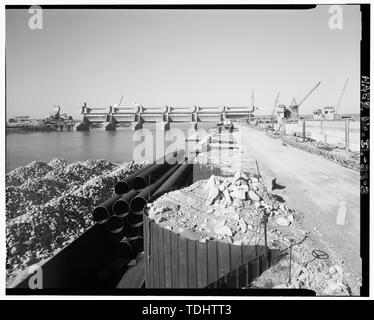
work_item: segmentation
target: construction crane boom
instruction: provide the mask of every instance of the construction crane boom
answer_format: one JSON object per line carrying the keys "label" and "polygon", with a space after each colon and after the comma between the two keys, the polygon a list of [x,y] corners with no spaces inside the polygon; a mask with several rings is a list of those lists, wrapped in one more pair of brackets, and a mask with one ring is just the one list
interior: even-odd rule
{"label": "construction crane boom", "polygon": [[274,115],[274,113],[276,110],[278,103],[278,101],[280,93],[278,91],[278,93],[275,100],[274,105],[273,112],[272,110],[272,115]]}
{"label": "construction crane boom", "polygon": [[123,98],[124,95],[122,95],[120,100],[119,105],[121,105]]}
{"label": "construction crane boom", "polygon": [[321,83],[323,81],[319,81],[308,93],[299,103],[297,106],[300,107],[301,104],[312,94],[314,90],[318,88],[318,87]]}
{"label": "construction crane boom", "polygon": [[338,111],[340,107],[344,94],[346,90],[347,85],[349,80],[349,78],[347,78],[345,84],[339,98],[338,104],[337,102],[335,113],[338,113]]}

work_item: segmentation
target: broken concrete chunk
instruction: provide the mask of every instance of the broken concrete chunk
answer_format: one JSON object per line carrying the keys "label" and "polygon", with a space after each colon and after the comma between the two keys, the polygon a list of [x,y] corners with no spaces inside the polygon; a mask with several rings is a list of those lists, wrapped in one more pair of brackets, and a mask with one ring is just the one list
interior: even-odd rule
{"label": "broken concrete chunk", "polygon": [[209,214],[211,214],[216,210],[212,207],[209,207],[206,212]]}
{"label": "broken concrete chunk", "polygon": [[240,172],[236,172],[234,175],[233,180],[234,182],[239,180],[241,177],[241,173]]}
{"label": "broken concrete chunk", "polygon": [[247,230],[247,224],[241,217],[239,221],[239,225],[240,227],[242,232],[245,233]]}
{"label": "broken concrete chunk", "polygon": [[277,217],[277,221],[278,225],[286,227],[287,227],[292,223],[289,220],[283,217],[279,217],[278,219]]}
{"label": "broken concrete chunk", "polygon": [[206,204],[210,205],[211,204],[214,202],[219,195],[219,191],[217,187],[214,185],[212,185],[208,191],[208,196],[206,200]]}
{"label": "broken concrete chunk", "polygon": [[240,189],[237,189],[233,191],[230,194],[230,196],[236,199],[245,200],[246,200],[246,192],[244,190]]}
{"label": "broken concrete chunk", "polygon": [[249,190],[248,195],[249,198],[253,201],[260,201],[260,197],[252,190]]}
{"label": "broken concrete chunk", "polygon": [[239,199],[234,199],[232,205],[237,208],[241,208],[243,205],[242,201]]}
{"label": "broken concrete chunk", "polygon": [[205,190],[208,191],[212,188],[215,187],[216,187],[217,183],[216,178],[213,174],[206,182],[205,185]]}
{"label": "broken concrete chunk", "polygon": [[232,236],[232,232],[230,228],[227,226],[222,226],[220,227],[219,227],[214,230],[216,234],[221,235],[226,235],[231,237]]}

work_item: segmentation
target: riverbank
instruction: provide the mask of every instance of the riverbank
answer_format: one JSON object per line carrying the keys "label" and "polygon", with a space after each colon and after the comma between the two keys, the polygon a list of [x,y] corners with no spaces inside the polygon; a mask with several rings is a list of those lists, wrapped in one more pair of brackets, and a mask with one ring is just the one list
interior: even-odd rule
{"label": "riverbank", "polygon": [[25,166],[17,168],[6,174],[6,229],[7,259],[6,263],[7,275],[7,285],[16,280],[17,274],[29,266],[49,258],[55,254],[82,234],[92,225],[91,213],[94,207],[112,195],[115,183],[123,179],[128,175],[142,168],[146,163],[125,162],[121,164],[109,162],[105,160],[70,161],[60,158],[55,158],[49,162],[35,161]]}

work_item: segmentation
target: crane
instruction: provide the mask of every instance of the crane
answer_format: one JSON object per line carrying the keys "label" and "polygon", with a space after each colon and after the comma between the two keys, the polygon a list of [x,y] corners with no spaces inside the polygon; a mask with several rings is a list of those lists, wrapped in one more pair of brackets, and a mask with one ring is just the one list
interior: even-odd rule
{"label": "crane", "polygon": [[339,100],[336,106],[336,110],[335,113],[337,114],[341,104],[344,94],[346,90],[347,85],[349,80],[349,78],[347,78],[341,93],[339,99]]}
{"label": "crane", "polygon": [[289,108],[291,111],[291,117],[294,118],[298,118],[299,116],[299,110],[298,110],[302,103],[304,103],[307,98],[312,94],[314,90],[316,90],[321,83],[323,81],[319,81],[307,94],[298,104],[295,99],[294,97]]}
{"label": "crane", "polygon": [[293,98],[292,103],[294,105],[298,107],[300,107],[303,102],[305,102],[306,99],[312,94],[314,90],[318,88],[322,81],[319,81],[308,93],[297,105],[295,98]]}
{"label": "crane", "polygon": [[255,110],[254,101],[254,91],[252,88],[252,110],[254,111]]}
{"label": "crane", "polygon": [[275,100],[274,105],[273,112],[272,110],[272,115],[273,117],[274,113],[276,110],[278,103],[278,101],[280,93],[278,91],[278,93]]}
{"label": "crane", "polygon": [[123,98],[124,95],[122,94],[120,101],[118,105],[121,105]]}

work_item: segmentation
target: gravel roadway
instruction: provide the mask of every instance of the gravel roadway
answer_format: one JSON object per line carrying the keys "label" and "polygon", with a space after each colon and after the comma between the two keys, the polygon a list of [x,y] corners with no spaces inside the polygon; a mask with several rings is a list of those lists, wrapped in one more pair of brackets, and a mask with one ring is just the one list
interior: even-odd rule
{"label": "gravel roadway", "polygon": [[241,141],[244,161],[257,160],[264,180],[271,186],[272,180],[276,178],[276,191],[303,214],[302,226],[305,230],[317,235],[327,248],[336,254],[344,261],[345,269],[361,277],[360,238],[360,178],[359,173],[316,155],[286,145],[279,139],[272,139],[263,132],[247,126],[240,126],[238,137]]}

